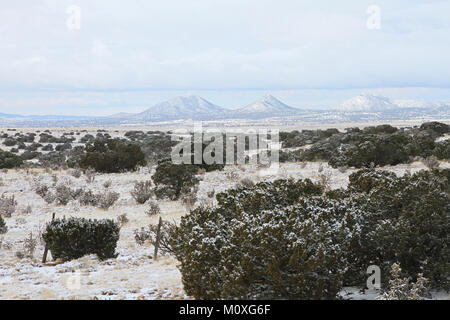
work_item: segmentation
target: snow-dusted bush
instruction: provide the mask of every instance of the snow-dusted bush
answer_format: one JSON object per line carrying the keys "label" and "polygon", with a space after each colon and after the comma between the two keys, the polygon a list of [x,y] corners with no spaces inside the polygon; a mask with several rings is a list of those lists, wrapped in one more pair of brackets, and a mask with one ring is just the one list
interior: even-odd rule
{"label": "snow-dusted bush", "polygon": [[37,184],[35,188],[34,187],[34,192],[41,197],[44,198],[48,191],[48,187],[44,184]]}
{"label": "snow-dusted bush", "polygon": [[86,181],[87,183],[91,183],[95,181],[95,178],[96,174],[95,169],[89,168],[87,169],[86,169],[84,173],[85,173]]}
{"label": "snow-dusted bush", "polygon": [[115,249],[119,238],[120,228],[117,223],[112,220],[95,220],[79,218],[57,219],[47,225],[44,233],[42,236],[50,251],[54,259],[61,259],[65,261],[76,259],[89,254],[95,254],[102,260],[116,257]]}
{"label": "snow-dusted bush", "polygon": [[42,147],[42,151],[54,151],[54,148],[52,144],[48,144]]}
{"label": "snow-dusted bush", "polygon": [[401,274],[402,270],[399,264],[395,263],[391,266],[390,275],[391,273],[391,278],[389,281],[389,286],[387,290],[381,295],[376,298],[382,300],[423,300],[426,295],[428,290],[427,286],[429,281],[425,278],[424,278],[422,273],[418,274],[416,282],[411,283],[411,277],[401,278]]}
{"label": "snow-dusted bush", "polygon": [[70,173],[73,177],[78,178],[80,178],[82,174],[82,171],[78,168],[75,169],[70,171]]}
{"label": "snow-dusted bush", "polygon": [[43,200],[48,204],[50,204],[54,202],[56,198],[55,194],[51,193],[53,192],[48,192],[43,196]]}
{"label": "snow-dusted bush", "polygon": [[0,214],[0,234],[4,234],[6,233],[8,229],[4,220]]}
{"label": "snow-dusted bush", "polygon": [[56,151],[61,152],[65,152],[63,151],[68,150],[72,149],[72,147],[70,143],[65,143],[63,144],[58,144],[55,148]]}
{"label": "snow-dusted bush", "polygon": [[[352,251],[354,262],[349,266],[348,279],[358,275],[363,276],[362,271],[370,265],[375,264],[381,266],[385,278],[388,278],[390,266],[396,262],[400,263],[406,276],[413,277],[422,271],[434,287],[450,287],[450,252],[449,241],[450,217],[448,213],[450,208],[450,201],[449,184],[450,170],[424,170],[414,174],[397,177],[392,173],[383,171],[363,170],[351,175],[347,195],[355,204],[365,212],[364,219],[360,221],[362,233],[359,239],[355,239]],[[427,265],[422,265],[422,261],[427,261]],[[355,283],[362,283],[360,278]]]}
{"label": "snow-dusted bush", "polygon": [[127,214],[122,214],[117,217],[117,221],[120,227],[121,227],[128,223],[129,221],[128,216],[127,218]]}
{"label": "snow-dusted bush", "polygon": [[[165,254],[174,255],[174,251],[172,245],[172,239],[175,233],[176,229],[176,224],[168,221],[162,221],[160,230],[159,245],[159,253]],[[158,225],[150,225],[148,230],[150,243],[151,245],[155,246],[156,244],[157,233]]]}
{"label": "snow-dusted bush", "polygon": [[90,190],[86,191],[80,189],[78,199],[80,205],[85,206],[96,206],[103,209],[107,210],[118,200],[120,195],[119,193],[107,191],[103,193],[96,194]]}
{"label": "snow-dusted bush", "polygon": [[184,287],[188,294],[201,299],[334,299],[341,288],[346,264],[345,248],[350,238],[347,223],[351,218],[344,204],[318,196],[309,199],[302,196],[322,193],[321,188],[308,180],[295,182],[287,180],[279,180],[272,183],[259,183],[253,189],[241,188],[216,195],[220,205],[213,208],[199,207],[183,218],[171,241],[172,247],[181,265]]}
{"label": "snow-dusted bush", "polygon": [[34,237],[32,232],[30,232],[27,238],[24,239],[23,244],[24,252],[28,258],[33,258],[34,254],[36,248],[38,243],[36,238]]}
{"label": "snow-dusted bush", "polygon": [[4,195],[3,194],[0,198],[0,216],[9,217],[15,212],[17,204],[17,202],[15,199],[14,195],[8,197]]}
{"label": "snow-dusted bush", "polygon": [[130,192],[132,196],[138,204],[143,204],[149,200],[153,195],[152,184],[153,183],[149,180],[150,181],[137,182],[135,183],[133,191]]}
{"label": "snow-dusted bush", "polygon": [[97,206],[98,204],[98,197],[90,190],[86,191],[83,191],[78,198],[80,205],[87,206]]}
{"label": "snow-dusted bush", "polygon": [[61,184],[56,187],[56,191],[55,195],[57,204],[62,205],[67,205],[69,201],[73,199],[71,189],[65,185],[63,184]]}
{"label": "snow-dusted bush", "polygon": [[434,156],[430,156],[422,160],[422,162],[426,167],[431,169],[434,168],[438,168],[440,164],[439,160]]}
{"label": "snow-dusted bush", "polygon": [[174,164],[170,161],[163,161],[158,164],[155,174],[151,177],[156,187],[155,190],[155,194],[158,199],[162,199],[167,198],[173,200],[177,200],[182,194],[187,192],[199,182],[195,175],[197,174],[198,166],[182,164],[178,165]]}
{"label": "snow-dusted bush", "polygon": [[157,202],[153,201],[152,200],[149,204],[149,208],[146,210],[146,214],[149,216],[152,216],[157,215],[161,213],[161,210]]}
{"label": "snow-dusted bush", "polygon": [[[168,221],[162,221],[159,235],[159,253],[173,255],[174,251],[172,245],[172,238],[176,230],[176,224]],[[149,244],[155,246],[157,237],[158,229],[158,224],[156,225],[151,225],[147,228],[141,227],[141,229],[135,229],[134,232],[135,240],[138,245],[142,246],[149,240]]]}
{"label": "snow-dusted bush", "polygon": [[450,139],[447,139],[436,143],[435,149],[434,150],[434,154],[437,158],[442,160],[445,159],[449,160],[450,158]]}
{"label": "snow-dusted bush", "polygon": [[19,167],[23,164],[23,162],[22,158],[10,152],[0,150],[0,169],[4,169],[5,168],[7,169]]}
{"label": "snow-dusted bush", "polygon": [[322,188],[308,180],[281,180],[259,183],[251,188],[237,188],[217,195],[218,206],[214,207],[199,207],[183,218],[173,238],[172,243],[177,259],[182,263],[180,267],[186,292],[197,298],[227,298],[231,299],[278,298],[301,299],[334,298],[341,285],[365,286],[367,267],[373,264],[381,266],[383,279],[387,279],[391,265],[398,261],[402,265],[405,276],[414,276],[422,271],[433,286],[448,288],[450,276],[450,248],[447,244],[450,227],[449,207],[450,201],[448,181],[450,170],[424,170],[412,175],[400,177],[388,172],[367,169],[351,174],[348,189],[333,190],[322,194]]}
{"label": "snow-dusted bush", "polygon": [[310,144],[309,148],[292,151],[281,152],[280,160],[305,161],[325,160],[335,168],[346,166],[359,168],[370,167],[372,162],[375,166],[394,165],[401,163],[408,163],[412,157],[419,156],[425,158],[431,156],[434,152],[439,159],[448,154],[443,143],[435,142],[437,138],[448,132],[448,125],[436,122],[424,123],[420,128],[406,128],[398,129],[388,125],[382,125],[374,127],[368,127],[361,130],[357,128],[349,128],[345,134],[338,131],[331,131],[327,134],[305,130],[301,132],[295,131],[288,133],[280,133],[280,137],[284,147],[299,147]]}
{"label": "snow-dusted bush", "polygon": [[108,210],[119,198],[119,193],[115,192],[105,192],[105,193],[98,195],[98,203],[99,207],[105,210]]}
{"label": "snow-dusted bush", "polygon": [[10,137],[6,138],[3,142],[3,145],[8,146],[13,146],[17,144],[17,140],[12,137]]}
{"label": "snow-dusted bush", "polygon": [[145,244],[145,242],[149,240],[150,238],[150,231],[143,227],[140,228],[142,229],[135,229],[134,231],[134,235],[136,243],[141,246]]}
{"label": "snow-dusted bush", "polygon": [[79,199],[79,197],[83,195],[84,191],[84,189],[82,188],[78,188],[76,189],[70,189],[70,193],[71,197],[75,200]]}
{"label": "snow-dusted bush", "polygon": [[252,182],[252,180],[248,178],[245,178],[241,180],[239,184],[240,186],[250,188],[254,186],[255,184],[253,180]]}
{"label": "snow-dusted bush", "polygon": [[309,196],[321,195],[323,190],[319,185],[314,183],[309,179],[295,181],[291,179],[289,180],[278,180],[271,182],[260,182],[251,188],[241,187],[229,190],[226,192],[217,194],[216,197],[220,206],[233,211],[258,212],[264,210],[270,210],[278,206],[284,207],[297,203],[301,198]]}
{"label": "snow-dusted bush", "polygon": [[398,179],[395,173],[387,171],[378,171],[371,169],[363,169],[349,175],[348,191],[358,193],[368,193],[372,191],[372,189],[379,189],[386,185],[391,183],[395,183]]}

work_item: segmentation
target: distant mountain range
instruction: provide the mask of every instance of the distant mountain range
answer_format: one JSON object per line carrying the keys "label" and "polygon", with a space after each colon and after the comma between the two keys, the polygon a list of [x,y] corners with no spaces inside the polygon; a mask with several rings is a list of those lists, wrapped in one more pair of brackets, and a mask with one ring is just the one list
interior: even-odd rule
{"label": "distant mountain range", "polygon": [[362,94],[344,102],[335,108],[336,110],[344,112],[376,112],[397,111],[401,108],[405,108],[414,109],[414,108],[434,110],[440,108],[447,108],[450,106],[450,102],[430,102],[422,100],[396,100],[392,101],[388,98],[382,96],[369,94]]}
{"label": "distant mountain range", "polygon": [[395,104],[390,101],[390,99],[385,97],[367,94],[362,94],[344,102],[335,108],[336,110],[344,112],[381,112],[398,108]]}
{"label": "distant mountain range", "polygon": [[300,109],[289,106],[269,94],[249,105],[235,109],[224,108],[214,104],[198,96],[180,96],[167,101],[156,104],[141,113],[120,113],[109,116],[101,117],[63,116],[28,116],[0,113],[0,126],[74,126],[127,125],[188,120],[199,121],[245,119],[249,120],[266,119],[289,119],[294,121],[335,122],[385,120],[440,119],[450,119],[450,102],[430,102],[419,100],[396,100],[392,101],[388,98],[382,96],[369,94],[362,94],[344,102],[332,109],[327,110]]}
{"label": "distant mountain range", "polygon": [[286,105],[273,96],[267,95],[261,99],[247,106],[232,110],[218,106],[198,96],[180,96],[164,102],[159,103],[140,113],[134,114],[124,114],[124,113],[113,115],[114,118],[120,118],[124,121],[143,121],[147,122],[164,121],[188,119],[197,120],[212,120],[236,118],[256,118],[293,115],[298,114],[300,110]]}
{"label": "distant mountain range", "polygon": [[226,114],[228,110],[213,104],[210,102],[198,96],[185,96],[187,97],[180,96],[164,102],[159,103],[140,113],[128,115],[124,117],[125,120],[150,122],[186,119],[205,120],[213,119],[222,117]]}

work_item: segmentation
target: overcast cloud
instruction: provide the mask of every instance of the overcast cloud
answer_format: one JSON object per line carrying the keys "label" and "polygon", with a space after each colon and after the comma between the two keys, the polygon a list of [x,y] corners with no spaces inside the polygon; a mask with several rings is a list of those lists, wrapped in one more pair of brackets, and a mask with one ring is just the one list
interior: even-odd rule
{"label": "overcast cloud", "polygon": [[[138,0],[77,0],[18,0],[12,1],[0,0],[0,112],[18,113],[105,114],[121,111],[138,111],[168,97],[183,93],[200,94],[220,105],[245,104],[265,93],[277,93],[289,103],[298,106],[319,106],[334,102],[358,91],[373,91],[389,94],[394,98],[428,98],[450,100],[450,1],[395,0],[374,2],[361,0],[348,1],[252,0],[170,0],[160,1]],[[67,8],[72,5],[81,7],[81,30],[70,30],[67,26]],[[367,8],[375,3],[381,10],[381,29],[369,29]]]}

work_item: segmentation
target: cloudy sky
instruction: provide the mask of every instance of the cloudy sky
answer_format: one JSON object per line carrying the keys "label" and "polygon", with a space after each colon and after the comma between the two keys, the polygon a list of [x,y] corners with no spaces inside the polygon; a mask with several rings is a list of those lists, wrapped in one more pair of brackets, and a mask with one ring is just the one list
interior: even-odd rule
{"label": "cloudy sky", "polygon": [[[158,102],[178,95],[197,94],[219,105],[230,107],[245,105],[269,92],[295,107],[330,107],[361,92],[372,92],[398,99],[450,100],[450,1],[416,0],[343,1],[309,0],[111,0],[18,0],[12,1],[0,0],[0,112],[30,114],[109,114],[121,111],[140,111]],[[79,30],[75,11],[67,9],[74,6],[80,9]]]}

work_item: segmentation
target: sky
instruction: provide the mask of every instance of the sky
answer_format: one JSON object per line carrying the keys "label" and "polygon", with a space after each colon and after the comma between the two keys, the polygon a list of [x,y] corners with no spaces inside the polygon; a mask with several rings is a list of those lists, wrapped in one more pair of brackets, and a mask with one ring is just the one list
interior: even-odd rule
{"label": "sky", "polygon": [[104,115],[120,112],[138,112],[164,100],[180,95],[199,95],[218,105],[231,108],[246,105],[270,93],[293,107],[329,108],[362,92],[380,94],[396,99],[450,100],[450,1],[416,0],[345,0],[341,1],[311,0],[126,0],[33,0],[0,1],[0,113],[41,114]]}

